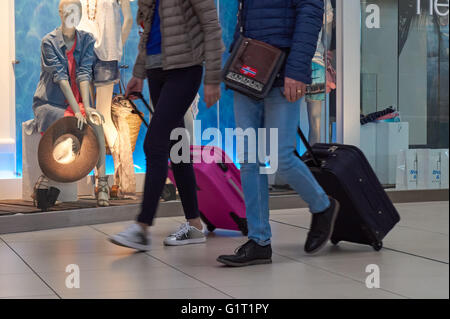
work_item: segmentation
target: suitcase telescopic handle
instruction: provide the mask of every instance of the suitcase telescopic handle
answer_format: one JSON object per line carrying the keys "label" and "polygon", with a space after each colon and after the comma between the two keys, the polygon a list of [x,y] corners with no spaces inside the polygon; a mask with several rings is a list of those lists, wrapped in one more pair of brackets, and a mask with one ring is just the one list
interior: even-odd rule
{"label": "suitcase telescopic handle", "polygon": [[131,105],[133,109],[133,113],[137,114],[143,122],[146,127],[148,128],[149,126],[149,124],[144,117],[135,104],[131,99],[128,99],[128,100]]}
{"label": "suitcase telescopic handle", "polygon": [[154,114],[154,110],[152,106],[146,101],[142,93],[140,92],[130,92],[128,95],[128,97],[133,96],[141,100],[144,104],[151,114],[152,115]]}
{"label": "suitcase telescopic handle", "polygon": [[[297,130],[297,132],[306,148],[307,148],[308,152],[310,155],[314,164],[316,167],[320,167],[321,166],[319,161],[314,153],[312,148],[305,136],[300,127],[298,125]],[[299,155],[298,152],[297,154]],[[297,152],[296,150],[295,152]]]}

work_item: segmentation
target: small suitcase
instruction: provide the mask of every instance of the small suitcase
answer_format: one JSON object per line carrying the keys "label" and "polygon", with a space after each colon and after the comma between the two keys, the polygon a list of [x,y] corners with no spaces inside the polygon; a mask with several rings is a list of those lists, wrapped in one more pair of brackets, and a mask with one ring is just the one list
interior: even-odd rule
{"label": "small suitcase", "polygon": [[[213,232],[216,228],[239,231],[245,236],[249,235],[248,234],[247,222],[245,212],[245,205],[239,170],[226,154],[220,148],[208,146],[191,146],[191,157],[193,161],[197,184],[198,203],[201,219],[206,225],[208,230]],[[169,168],[169,179],[176,185],[172,171]]]}
{"label": "small suitcase", "polygon": [[309,167],[320,184],[328,194],[340,202],[340,210],[331,239],[332,243],[336,245],[341,241],[345,241],[370,245],[377,251],[382,250],[384,238],[401,219],[392,202],[381,185],[375,173],[363,153],[355,146],[336,144],[315,144],[312,148],[299,127],[298,133],[308,150],[302,159]]}

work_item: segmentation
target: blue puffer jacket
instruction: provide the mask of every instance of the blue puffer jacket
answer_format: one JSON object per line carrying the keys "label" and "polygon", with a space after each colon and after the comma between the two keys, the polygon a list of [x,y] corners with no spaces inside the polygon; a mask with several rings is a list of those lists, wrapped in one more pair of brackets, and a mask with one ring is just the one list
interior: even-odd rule
{"label": "blue puffer jacket", "polygon": [[239,37],[241,24],[243,28],[244,36],[265,42],[279,48],[286,49],[289,53],[285,67],[281,75],[281,81],[286,76],[296,80],[301,81],[307,84],[311,84],[311,62],[316,50],[318,37],[323,24],[324,4],[323,0],[237,0],[243,3],[243,8],[241,16],[242,21],[238,23],[235,35],[235,40]]}

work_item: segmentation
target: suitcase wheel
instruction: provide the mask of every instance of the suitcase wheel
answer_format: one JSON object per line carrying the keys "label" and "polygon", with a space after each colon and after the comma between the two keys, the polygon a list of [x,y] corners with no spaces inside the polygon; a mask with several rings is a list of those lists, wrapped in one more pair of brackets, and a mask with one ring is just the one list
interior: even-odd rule
{"label": "suitcase wheel", "polygon": [[331,243],[336,246],[337,245],[338,245],[340,241],[335,239],[331,239]]}
{"label": "suitcase wheel", "polygon": [[372,245],[373,249],[378,252],[379,251],[383,248],[383,242],[377,242],[373,244]]}
{"label": "suitcase wheel", "polygon": [[200,213],[200,217],[204,224],[207,226],[207,230],[210,232],[214,232],[214,231],[216,228],[206,217],[201,211]]}

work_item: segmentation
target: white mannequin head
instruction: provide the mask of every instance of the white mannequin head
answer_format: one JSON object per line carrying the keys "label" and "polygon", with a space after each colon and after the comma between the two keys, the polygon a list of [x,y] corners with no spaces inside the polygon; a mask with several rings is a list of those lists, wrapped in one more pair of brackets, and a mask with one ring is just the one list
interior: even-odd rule
{"label": "white mannequin head", "polygon": [[80,0],[61,0],[59,6],[59,13],[61,20],[63,28],[68,29],[75,29],[80,22],[82,15],[82,6]]}

